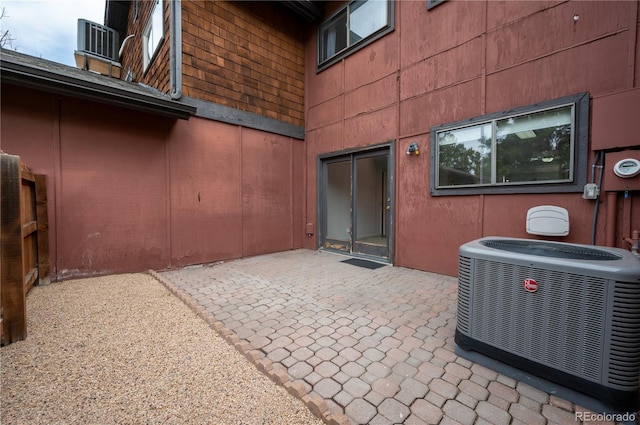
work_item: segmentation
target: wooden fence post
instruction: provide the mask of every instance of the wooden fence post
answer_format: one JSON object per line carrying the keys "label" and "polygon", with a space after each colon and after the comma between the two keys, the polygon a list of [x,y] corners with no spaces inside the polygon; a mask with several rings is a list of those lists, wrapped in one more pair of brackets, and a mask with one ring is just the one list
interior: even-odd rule
{"label": "wooden fence post", "polygon": [[35,179],[36,200],[37,222],[37,238],[38,272],[39,284],[44,285],[50,283],[50,267],[49,244],[49,229],[47,203],[47,182],[46,175],[34,175]]}
{"label": "wooden fence post", "polygon": [[0,252],[0,285],[2,308],[3,343],[6,344],[26,338],[27,334],[26,309],[26,294],[24,289],[22,252],[23,246],[21,215],[21,183],[20,160],[18,156],[2,154],[0,160],[0,233],[1,237]]}

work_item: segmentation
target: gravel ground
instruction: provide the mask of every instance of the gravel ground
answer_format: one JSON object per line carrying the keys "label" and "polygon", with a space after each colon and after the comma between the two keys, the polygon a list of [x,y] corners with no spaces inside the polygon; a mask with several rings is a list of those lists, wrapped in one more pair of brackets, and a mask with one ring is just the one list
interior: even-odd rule
{"label": "gravel ground", "polygon": [[0,348],[1,372],[1,424],[322,424],[301,401],[267,378],[241,354],[228,344],[207,324],[151,276],[143,274],[129,274],[60,282],[48,286],[34,287],[27,297],[28,313],[28,339]]}

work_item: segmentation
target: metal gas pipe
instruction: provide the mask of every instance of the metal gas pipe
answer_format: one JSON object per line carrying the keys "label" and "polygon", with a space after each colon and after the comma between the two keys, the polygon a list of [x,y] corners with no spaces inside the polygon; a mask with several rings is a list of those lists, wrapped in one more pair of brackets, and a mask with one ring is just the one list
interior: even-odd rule
{"label": "metal gas pipe", "polygon": [[629,243],[631,246],[631,251],[634,255],[639,256],[640,256],[639,249],[639,232],[635,229],[632,233],[632,237],[630,238],[623,238],[623,241]]}

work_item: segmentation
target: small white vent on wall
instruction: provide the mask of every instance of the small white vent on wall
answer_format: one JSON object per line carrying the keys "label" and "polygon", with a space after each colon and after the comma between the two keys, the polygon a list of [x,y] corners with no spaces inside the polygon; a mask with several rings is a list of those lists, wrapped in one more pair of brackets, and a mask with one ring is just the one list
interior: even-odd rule
{"label": "small white vent on wall", "polygon": [[119,62],[118,54],[119,46],[119,35],[114,29],[83,19],[78,19],[77,42],[77,50],[80,52],[89,53],[115,62]]}

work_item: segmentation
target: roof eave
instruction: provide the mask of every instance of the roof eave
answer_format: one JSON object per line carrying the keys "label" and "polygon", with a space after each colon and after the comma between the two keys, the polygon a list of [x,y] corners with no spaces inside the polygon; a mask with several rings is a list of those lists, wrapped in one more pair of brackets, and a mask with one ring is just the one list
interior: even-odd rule
{"label": "roof eave", "polygon": [[186,120],[196,113],[196,108],[180,103],[156,98],[149,96],[112,87],[104,86],[93,82],[79,80],[75,78],[3,60],[0,64],[0,78],[3,83],[38,89],[44,91],[66,96],[88,100],[168,117]]}
{"label": "roof eave", "polygon": [[282,0],[279,2],[292,11],[297,15],[302,18],[305,22],[310,24],[318,20],[322,17],[322,11],[320,5],[324,4],[324,1],[316,0]]}

